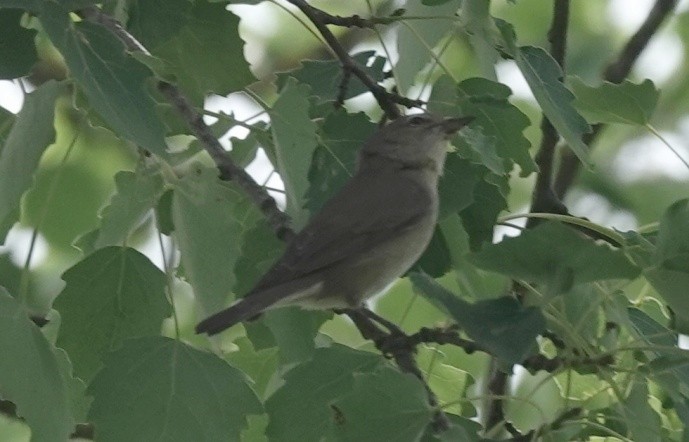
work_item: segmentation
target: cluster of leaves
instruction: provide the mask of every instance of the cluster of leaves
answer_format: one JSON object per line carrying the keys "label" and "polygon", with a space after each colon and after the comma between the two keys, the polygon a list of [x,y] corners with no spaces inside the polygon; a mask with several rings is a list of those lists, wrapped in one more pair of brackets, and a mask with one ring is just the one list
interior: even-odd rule
{"label": "cluster of leaves", "polygon": [[[217,169],[198,142],[188,143],[189,129],[154,86],[160,80],[176,84],[199,110],[208,94],[228,95],[255,82],[244,56],[238,18],[226,9],[228,2],[200,0],[132,1],[123,9],[118,1],[0,0],[0,27],[5,45],[0,45],[0,73],[5,80],[28,76],[35,65],[51,60],[66,67],[67,78],[44,82],[28,95],[19,114],[0,113],[0,239],[18,222],[34,227],[55,244],[75,244],[80,252],[62,276],[62,289],[52,284],[43,298],[28,265],[19,271],[0,269],[0,399],[14,404],[14,414],[26,421],[34,441],[66,440],[79,422],[93,424],[97,440],[429,440],[480,441],[482,428],[477,419],[488,352],[505,371],[540,354],[560,361],[554,369],[527,375],[506,406],[506,418],[515,428],[553,442],[610,435],[635,440],[686,440],[681,424],[689,421],[689,356],[677,346],[678,332],[689,333],[689,200],[680,200],[668,207],[655,230],[620,232],[575,219],[608,239],[615,247],[592,240],[562,223],[551,221],[492,245],[494,227],[512,191],[511,171],[520,170],[522,178],[538,172],[525,132],[532,120],[512,102],[510,88],[485,75],[458,81],[437,71],[438,58],[428,49],[454,45],[459,21],[452,19],[463,2],[410,0],[389,19],[401,22],[394,36],[400,58],[397,62],[366,51],[352,56],[375,81],[387,81],[383,68],[391,68],[398,91],[406,95],[418,85],[432,86],[427,108],[444,115],[473,115],[477,120],[456,139],[440,184],[440,221],[431,245],[412,273],[376,305],[380,315],[403,320],[407,331],[452,321],[484,354],[470,354],[455,346],[419,346],[416,358],[450,418],[451,430],[434,436],[428,425],[434,414],[422,382],[398,369],[353,333],[350,324],[329,314],[287,309],[273,311],[212,341],[193,335],[193,323],[245,293],[283,249],[259,210],[238,184],[219,180]],[[265,108],[271,123],[250,125],[246,140],[232,139],[231,159],[245,167],[261,148],[285,184],[286,210],[298,229],[353,173],[357,148],[376,128],[367,115],[335,108],[344,75],[337,61],[304,61],[298,68],[276,76],[277,95]],[[573,76],[565,82],[558,63],[542,48],[518,45],[514,28],[476,6],[463,8],[462,26],[483,64],[501,54],[514,60],[541,109],[570,149],[588,166],[592,161],[582,138],[595,123],[647,126],[660,94],[651,82],[590,85]],[[75,213],[92,211],[59,238],[51,226],[71,223],[47,208],[76,171],[70,160],[101,164],[108,155],[118,157],[110,200],[103,195]],[[76,18],[74,11],[97,4],[117,18],[148,52],[131,52],[107,26]],[[135,247],[145,235],[174,238],[160,243],[166,258],[179,250],[179,264],[165,258],[164,272]],[[228,114],[211,127],[219,137],[238,122]],[[358,97],[367,89],[351,77],[344,98]],[[118,154],[98,148],[105,139]],[[49,186],[40,180],[50,169]],[[506,293],[519,292],[520,303]]]}

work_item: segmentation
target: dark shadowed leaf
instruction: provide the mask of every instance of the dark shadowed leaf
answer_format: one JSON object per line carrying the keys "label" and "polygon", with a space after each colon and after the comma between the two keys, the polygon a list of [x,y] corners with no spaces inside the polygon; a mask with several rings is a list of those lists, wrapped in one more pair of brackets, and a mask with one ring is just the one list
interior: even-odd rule
{"label": "dark shadowed leaf", "polygon": [[[606,245],[597,244],[593,241],[585,238],[571,229],[559,223],[549,222],[541,224],[535,228],[524,231],[519,237],[507,238],[497,244],[485,245],[482,250],[471,255],[470,261],[480,268],[505,274],[514,278],[551,285],[566,290],[570,285],[600,280],[620,278],[629,279],[636,277],[641,270],[633,265],[620,250],[614,250]],[[566,279],[570,284],[562,283]]]}
{"label": "dark shadowed leaf", "polygon": [[306,194],[306,207],[312,213],[316,213],[331,196],[338,191],[355,172],[357,154],[366,139],[377,129],[364,113],[348,114],[345,110],[341,109],[327,116],[321,128],[320,142],[314,153],[308,177],[310,185]]}
{"label": "dark shadowed leaf", "polygon": [[[298,365],[284,375],[285,383],[270,396],[265,405],[270,419],[266,434],[271,441],[302,441],[327,439],[337,424],[338,412],[330,405],[335,401],[350,394],[354,385],[354,375],[358,373],[370,373],[385,363],[381,357],[372,353],[356,350],[340,345],[335,345],[328,348],[320,348],[315,351],[311,360]],[[295,401],[294,397],[300,397],[300,401]]]}
{"label": "dark shadowed leaf", "polygon": [[471,304],[459,298],[426,275],[422,274],[409,275],[415,285],[428,297],[443,305],[466,334],[490,353],[510,365],[517,364],[523,361],[536,350],[536,337],[544,331],[546,326],[545,318],[540,309],[533,307],[524,307],[515,298],[505,297],[482,301]]}
{"label": "dark shadowed leaf", "polygon": [[0,9],[0,79],[14,79],[28,74],[31,68],[37,59],[36,48],[34,42],[36,31],[32,29],[27,29],[20,26],[20,20],[24,12],[18,9]]}

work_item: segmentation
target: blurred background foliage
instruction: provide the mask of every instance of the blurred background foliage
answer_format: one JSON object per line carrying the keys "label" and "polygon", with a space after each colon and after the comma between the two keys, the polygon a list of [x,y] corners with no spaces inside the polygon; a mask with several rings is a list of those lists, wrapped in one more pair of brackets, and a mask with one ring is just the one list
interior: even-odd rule
{"label": "blurred background foliage", "polygon": [[[22,199],[21,220],[10,232],[6,245],[0,248],[0,281],[12,293],[31,293],[30,304],[37,314],[46,314],[65,284],[60,275],[82,258],[74,242],[98,226],[98,214],[115,191],[115,173],[137,168],[137,152],[109,131],[93,125],[99,117],[74,111],[71,94],[64,94],[55,113],[57,140],[42,156],[33,187]],[[657,221],[672,202],[689,196],[689,172],[652,134],[637,126],[609,125],[595,143],[592,154],[593,170],[583,170],[564,200],[572,214],[624,231]],[[230,9],[240,17],[239,32],[245,42],[244,53],[257,80],[247,91],[205,98],[205,108],[243,120],[261,111],[253,99],[274,103],[277,97],[276,79],[279,73],[297,68],[306,60],[332,60],[310,25],[295,18],[294,8],[279,0],[250,4],[231,4]],[[683,1],[636,64],[629,79],[637,83],[649,77],[662,92],[651,122],[685,159],[689,157],[689,1]],[[579,76],[590,85],[599,82],[602,73],[643,19],[654,2],[646,0],[578,0],[572,4],[566,66],[568,75]],[[14,113],[21,107],[22,93],[50,79],[64,79],[67,67],[41,31],[35,37],[39,60],[25,83],[1,82],[0,104],[9,111],[0,112],[0,142],[8,135]],[[547,47],[547,33],[551,19],[551,4],[542,0],[491,1],[491,14],[513,24],[521,44]],[[445,319],[440,311],[414,293],[408,280],[402,280],[377,301],[378,312],[410,331]],[[525,401],[535,401],[554,413],[562,399],[556,382],[575,384],[580,391],[570,391],[574,401],[597,401],[599,382],[576,373],[577,380],[546,378],[518,373],[514,395],[539,385],[537,398],[525,392]],[[504,60],[497,63],[498,80],[512,87],[512,101],[533,123],[525,132],[532,145],[532,156],[540,140],[540,110],[513,62]],[[274,348],[255,349],[242,337],[233,343],[230,336],[223,345],[239,346],[247,351],[228,354],[227,359],[240,368],[263,369],[264,377],[256,376],[257,390],[271,389],[269,378],[280,357]],[[458,81],[482,74],[481,60],[472,56],[467,35],[456,33],[439,59]],[[453,347],[440,353],[427,348],[419,356],[421,365],[443,359],[446,367],[460,366],[476,380],[484,376],[489,357],[483,354],[470,357]],[[321,1],[311,3],[334,14],[385,15],[396,8],[395,1]],[[334,33],[351,53],[371,49],[384,53],[372,30],[339,27]],[[510,174],[509,212],[520,213],[528,209],[535,175],[521,177],[516,169]],[[175,304],[186,340],[202,342],[190,332],[197,318],[188,285],[177,281]],[[130,240],[129,245],[140,250],[161,267],[160,247],[149,217]],[[320,330],[326,335],[351,346],[370,345],[340,316],[328,320]],[[278,189],[272,194],[282,202],[281,181],[271,170],[264,153],[258,152],[248,168],[256,179]],[[466,389],[464,372],[440,374],[429,382],[451,400],[454,392]],[[530,427],[549,418],[514,402],[507,411],[510,418]],[[381,115],[370,94],[347,101],[349,111],[362,110],[375,118]],[[247,132],[238,127],[221,137],[226,146],[238,153]],[[0,415],[0,438],[15,432],[26,435],[26,428]],[[111,2],[112,12],[124,14],[123,2]],[[23,270],[30,247],[33,251],[29,274]],[[410,87],[410,96],[427,94],[419,85]],[[418,78],[437,78],[441,71],[423,72]],[[514,229],[498,228],[498,236],[515,234]],[[173,336],[171,321],[166,321],[164,333]],[[254,421],[253,431],[266,424]],[[423,22],[424,26],[434,27],[432,19]],[[504,280],[497,280],[494,287],[502,287]],[[381,26],[382,38],[390,38]],[[657,306],[658,318],[665,313]],[[161,114],[170,111],[161,106]]]}
{"label": "blurred background foliage", "polygon": [[[17,284],[33,227],[39,229],[36,253],[32,260],[32,283],[37,290],[36,309],[43,310],[62,285],[59,275],[79,258],[79,252],[72,245],[78,237],[96,227],[98,210],[106,205],[114,190],[114,174],[121,170],[134,170],[136,153],[126,148],[111,132],[92,126],[67,103],[58,107],[56,118],[58,138],[42,158],[34,187],[24,198],[21,223],[13,229],[0,257],[1,278],[10,286]],[[609,125],[592,150],[595,169],[582,172],[564,201],[573,214],[625,231],[657,220],[670,203],[688,195],[687,184],[689,173],[656,138],[638,126]],[[241,17],[239,31],[246,44],[244,52],[258,81],[250,89],[269,103],[277,95],[274,83],[276,73],[297,68],[304,59],[331,59],[321,42],[305,29],[305,21],[295,19],[292,5],[267,1],[253,5],[237,4],[229,7]],[[677,13],[663,26],[632,71],[631,80],[636,82],[649,77],[662,92],[652,123],[686,159],[689,143],[689,56],[689,13],[686,2],[680,2]],[[625,0],[578,0],[572,6],[566,65],[568,75],[579,76],[590,85],[599,82],[601,72],[613,59],[652,5],[652,0],[637,1],[631,8]],[[491,14],[513,24],[522,44],[545,46],[552,9],[540,0],[491,1]],[[539,139],[540,111],[512,61],[500,61],[497,67],[499,80],[513,88],[513,101],[533,123],[525,132],[534,153]],[[478,75],[480,68],[471,56],[465,34],[457,34],[449,49],[442,53],[442,61],[458,80]],[[29,88],[50,78],[64,78],[66,68],[43,34],[37,33],[39,60],[25,86]],[[361,1],[356,2],[316,1],[312,3],[334,14],[367,16],[373,11],[388,11],[394,8],[389,1]],[[206,99],[207,108],[234,114],[239,120],[260,110],[241,92],[225,97],[212,96]],[[509,211],[522,212],[529,206],[534,175],[524,178],[513,172],[509,197]],[[369,30],[353,28],[335,28],[336,34],[345,46],[357,50],[380,49],[376,36]],[[16,83],[2,82],[1,104],[14,113],[21,105],[21,94]],[[379,112],[368,94],[348,101],[351,110],[361,109],[375,115]],[[268,165],[260,154],[249,168],[259,180],[269,175]],[[152,239],[144,228],[135,247],[146,246],[157,263]],[[9,114],[0,115],[0,137],[6,136],[11,120]],[[62,161],[78,129],[79,133],[68,160]],[[280,186],[279,178],[273,175],[269,184]],[[241,129],[230,132],[242,136]],[[229,145],[229,133],[223,139]]]}

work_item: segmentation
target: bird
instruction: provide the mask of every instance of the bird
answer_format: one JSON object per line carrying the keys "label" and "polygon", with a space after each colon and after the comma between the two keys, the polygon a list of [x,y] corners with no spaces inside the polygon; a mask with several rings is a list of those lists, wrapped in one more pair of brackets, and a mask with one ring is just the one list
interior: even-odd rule
{"label": "bird", "polygon": [[472,117],[446,118],[428,112],[401,117],[380,128],[365,141],[359,152],[356,170],[352,176],[335,195],[331,197],[288,244],[283,254],[248,293],[229,307],[201,321],[195,328],[197,333],[216,334],[240,322],[255,318],[265,310],[294,304],[305,309],[344,309],[360,307],[366,299],[382,291],[411,268],[427,247],[437,222],[439,200],[437,188],[449,146],[448,141],[463,127],[473,121]]}

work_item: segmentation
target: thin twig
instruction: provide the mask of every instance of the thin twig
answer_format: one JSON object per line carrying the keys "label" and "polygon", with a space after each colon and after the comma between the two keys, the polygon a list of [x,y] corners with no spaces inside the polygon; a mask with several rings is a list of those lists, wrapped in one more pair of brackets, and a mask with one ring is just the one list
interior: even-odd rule
{"label": "thin twig", "polygon": [[324,13],[318,9],[313,7],[303,0],[286,0],[290,3],[294,5],[302,11],[316,27],[328,44],[340,62],[344,71],[352,74],[358,78],[373,95],[379,105],[390,119],[395,119],[402,115],[396,105],[397,103],[407,107],[417,107],[423,104],[416,100],[412,100],[406,97],[388,92],[384,87],[380,85],[364,70],[359,66],[343,47],[334,35],[328,28],[326,23],[322,19]]}

